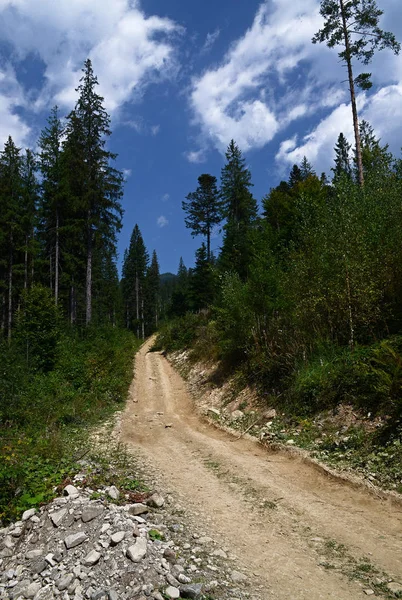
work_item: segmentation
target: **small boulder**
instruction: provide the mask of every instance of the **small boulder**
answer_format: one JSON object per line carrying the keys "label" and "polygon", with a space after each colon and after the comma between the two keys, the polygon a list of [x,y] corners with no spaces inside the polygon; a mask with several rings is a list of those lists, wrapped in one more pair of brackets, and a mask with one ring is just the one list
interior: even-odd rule
{"label": "small boulder", "polygon": [[79,494],[79,490],[74,486],[70,484],[64,488],[63,492],[65,496],[74,497],[78,496]]}
{"label": "small boulder", "polygon": [[135,503],[130,506],[128,513],[134,516],[137,516],[144,513],[149,512],[149,508],[145,504],[139,503]]}
{"label": "small boulder", "polygon": [[164,506],[165,502],[164,498],[158,493],[154,493],[147,501],[147,505],[154,508],[161,508]]}
{"label": "small boulder", "polygon": [[118,500],[120,496],[120,494],[119,490],[113,485],[106,489],[106,491],[107,495],[114,500]]}
{"label": "small boulder", "polygon": [[176,599],[180,598],[180,590],[177,588],[172,586],[168,586],[165,590],[164,592],[166,597],[172,599]]}
{"label": "small boulder", "polygon": [[22,521],[26,521],[30,519],[31,517],[35,515],[36,511],[35,507],[30,509],[25,511],[22,516]]}
{"label": "small boulder", "polygon": [[100,558],[101,558],[101,554],[95,550],[91,550],[82,560],[82,563],[86,566],[93,566],[98,563]]}
{"label": "small boulder", "polygon": [[67,549],[70,549],[75,547],[83,543],[83,542],[88,540],[86,533],[82,532],[77,532],[79,533],[72,534],[66,537],[64,541]]}
{"label": "small boulder", "polygon": [[180,594],[182,598],[189,598],[195,600],[197,600],[201,598],[202,592],[202,585],[200,584],[193,584],[189,585],[184,585],[180,587]]}
{"label": "small boulder", "polygon": [[131,545],[126,552],[127,556],[135,563],[139,562],[146,556],[147,552],[147,541],[143,538],[138,538],[135,544]]}

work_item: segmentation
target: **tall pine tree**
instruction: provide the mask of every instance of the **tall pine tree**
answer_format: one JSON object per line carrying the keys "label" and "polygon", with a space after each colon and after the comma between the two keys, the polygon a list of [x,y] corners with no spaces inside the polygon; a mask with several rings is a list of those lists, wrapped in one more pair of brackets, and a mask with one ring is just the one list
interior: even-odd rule
{"label": "tall pine tree", "polygon": [[251,258],[251,234],[257,215],[257,204],[250,191],[252,185],[250,172],[245,165],[245,161],[239,148],[233,140],[229,144],[226,154],[226,165],[222,168],[221,179],[221,195],[226,223],[224,227],[224,234],[222,250],[220,258],[221,270],[237,272],[242,279],[246,278]]}
{"label": "tall pine tree", "polygon": [[182,202],[182,208],[187,214],[185,221],[186,227],[192,230],[192,236],[202,235],[206,238],[207,257],[210,262],[211,254],[211,234],[214,226],[219,224],[222,219],[222,207],[218,190],[216,177],[208,174],[203,174],[198,177],[198,186],[195,192],[192,192],[187,195],[188,202]]}

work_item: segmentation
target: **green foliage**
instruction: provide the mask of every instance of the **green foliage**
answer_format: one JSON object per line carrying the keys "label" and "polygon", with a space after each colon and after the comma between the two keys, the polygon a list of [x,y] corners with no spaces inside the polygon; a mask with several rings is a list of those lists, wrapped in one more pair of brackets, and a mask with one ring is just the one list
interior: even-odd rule
{"label": "green foliage", "polygon": [[21,352],[26,355],[26,359],[29,367],[40,369],[47,371],[53,367],[56,359],[56,354],[57,344],[60,337],[60,314],[49,289],[36,285],[22,294],[22,305],[17,320],[16,333],[16,339],[21,348]]}
{"label": "green foliage", "polygon": [[0,519],[16,518],[22,510],[50,499],[54,486],[60,484],[74,469],[78,449],[87,439],[87,428],[106,416],[125,398],[132,375],[132,359],[138,343],[128,331],[111,328],[86,329],[84,336],[77,331],[61,333],[58,341],[52,369],[47,371],[28,368],[16,345],[0,347],[2,369],[0,377]]}

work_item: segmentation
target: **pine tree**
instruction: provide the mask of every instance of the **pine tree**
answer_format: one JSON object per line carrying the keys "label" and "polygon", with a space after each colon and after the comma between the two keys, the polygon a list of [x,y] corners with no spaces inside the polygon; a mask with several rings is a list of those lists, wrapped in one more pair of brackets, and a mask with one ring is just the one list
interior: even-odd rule
{"label": "pine tree", "polygon": [[371,79],[371,73],[362,73],[354,78],[352,62],[354,58],[366,65],[370,63],[376,50],[390,49],[397,55],[401,49],[393,34],[382,30],[379,26],[379,20],[383,12],[377,8],[376,0],[321,0],[320,13],[325,20],[324,27],[317,32],[312,39],[313,43],[321,43],[325,41],[328,47],[342,46],[343,50],[337,54],[347,67],[349,87],[351,100],[356,149],[356,156],[359,184],[364,186],[364,177],[355,90],[356,86],[366,90],[372,86]]}
{"label": "pine tree", "polygon": [[187,269],[181,256],[180,258],[179,265],[174,289],[172,295],[170,308],[168,312],[170,316],[183,316],[191,309],[190,296],[190,291],[191,271]]}
{"label": "pine tree", "polygon": [[22,163],[22,227],[24,238],[24,289],[26,289],[33,283],[34,275],[34,261],[37,250],[35,239],[35,232],[37,225],[37,214],[39,198],[39,186],[36,175],[37,167],[37,161],[35,156],[31,150],[27,149],[24,157]]}
{"label": "pine tree", "polygon": [[343,176],[350,178],[352,173],[350,161],[350,154],[351,146],[345,137],[343,133],[340,133],[338,137],[337,143],[334,149],[335,153],[335,167],[331,168],[334,174],[334,180],[338,179]]}
{"label": "pine tree", "polygon": [[381,146],[380,141],[376,137],[372,127],[367,121],[362,120],[359,125],[359,130],[361,142],[363,171],[364,170],[365,176],[369,174],[373,177],[375,177],[384,172],[390,173],[391,167],[393,160],[392,154],[388,150],[388,144]]}
{"label": "pine tree", "polygon": [[145,301],[146,329],[147,335],[155,331],[158,327],[160,312],[160,306],[161,302],[160,297],[160,278],[159,265],[155,249],[152,254],[152,258],[151,263],[147,270],[145,284]]}
{"label": "pine tree", "polygon": [[4,293],[7,300],[3,305],[4,313],[3,317],[4,327],[7,331],[8,340],[11,341],[13,318],[14,274],[14,268],[18,260],[17,250],[23,245],[22,216],[23,181],[22,176],[23,163],[19,148],[17,148],[10,135],[5,145],[4,149],[0,154],[0,227],[2,234],[5,273],[6,277]]}
{"label": "pine tree", "polygon": [[92,319],[92,288],[94,251],[97,247],[101,248],[104,241],[113,242],[121,226],[122,211],[120,201],[122,194],[123,178],[122,173],[111,167],[111,163],[117,156],[105,149],[106,138],[110,136],[110,118],[103,106],[104,99],[96,93],[97,79],[93,72],[91,60],[87,59],[84,65],[82,78],[76,91],[80,94],[75,108],[68,117],[67,132],[67,148],[70,143],[69,157],[74,160],[74,155],[79,157],[78,171],[73,172],[82,188],[79,192],[79,212],[85,224],[84,228],[86,273],[85,278],[85,321],[88,326]]}
{"label": "pine tree", "polygon": [[300,168],[301,180],[304,181],[310,176],[316,176],[316,174],[311,164],[308,160],[306,156],[304,156],[300,164]]}
{"label": "pine tree", "polygon": [[131,235],[129,248],[125,256],[122,275],[122,289],[125,313],[125,323],[128,328],[132,328],[137,332],[137,337],[144,336],[145,325],[144,324],[144,285],[148,265],[149,257],[145,247],[141,233],[137,224],[136,224]]}
{"label": "pine tree", "polygon": [[63,190],[61,156],[62,142],[64,130],[58,115],[58,109],[56,105],[52,110],[48,120],[48,124],[42,132],[39,141],[39,163],[42,179],[41,221],[42,237],[46,244],[49,260],[50,286],[54,291],[55,304],[57,305],[59,297],[61,252],[60,251],[60,233],[67,207],[63,201]]}
{"label": "pine tree", "polygon": [[250,236],[257,214],[257,204],[250,191],[252,185],[250,172],[245,165],[245,161],[240,150],[233,140],[229,144],[226,155],[227,164],[222,168],[221,181],[221,195],[223,203],[223,209],[226,220],[222,250],[220,258],[220,263],[222,270],[233,271],[237,272],[242,279],[246,278],[251,255]]}
{"label": "pine tree", "polygon": [[208,260],[208,252],[205,243],[202,243],[201,247],[196,252],[196,259],[190,285],[191,287],[191,291],[192,305],[195,310],[200,310],[208,307],[212,302],[214,298],[214,275],[210,260]]}
{"label": "pine tree", "polygon": [[186,227],[191,229],[193,237],[199,235],[203,235],[206,239],[208,260],[210,260],[211,252],[211,247],[210,243],[213,227],[221,222],[222,218],[222,208],[219,196],[216,177],[208,174],[202,174],[198,179],[198,186],[195,192],[192,192],[187,195],[188,202],[182,202],[182,208],[187,214],[185,221]]}

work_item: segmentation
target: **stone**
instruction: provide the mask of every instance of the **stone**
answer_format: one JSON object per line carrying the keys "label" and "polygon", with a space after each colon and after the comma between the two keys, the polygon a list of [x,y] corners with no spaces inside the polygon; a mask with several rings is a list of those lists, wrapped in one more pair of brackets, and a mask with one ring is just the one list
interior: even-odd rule
{"label": "stone", "polygon": [[183,573],[179,573],[177,577],[179,583],[184,584],[190,584],[192,580]]}
{"label": "stone", "polygon": [[235,570],[230,573],[230,576],[233,582],[237,583],[241,583],[246,581],[247,579],[247,577],[243,574]]}
{"label": "stone", "polygon": [[101,507],[88,507],[83,510],[81,517],[82,521],[85,523],[89,522],[98,517],[103,513],[104,509]]}
{"label": "stone", "polygon": [[120,496],[120,493],[118,489],[113,485],[106,489],[106,491],[107,495],[114,500],[118,500]]}
{"label": "stone", "polygon": [[82,563],[86,566],[92,566],[98,563],[100,558],[101,558],[101,554],[97,551],[96,550],[92,550],[82,559]]}
{"label": "stone", "polygon": [[66,575],[61,577],[58,581],[56,585],[59,591],[63,591],[67,589],[72,583],[74,579],[74,574],[68,574]]}
{"label": "stone", "polygon": [[53,589],[50,583],[42,588],[35,594],[34,599],[35,600],[54,600]]}
{"label": "stone", "polygon": [[52,567],[56,566],[57,563],[56,562],[52,553],[50,553],[45,556],[45,561]]}
{"label": "stone", "polygon": [[221,415],[221,411],[213,407],[208,407],[207,412],[209,412],[218,417],[222,416]]}
{"label": "stone", "polygon": [[138,538],[135,544],[129,547],[126,552],[127,556],[135,563],[139,562],[146,556],[147,552],[147,541],[143,538]]}
{"label": "stone", "polygon": [[109,597],[108,594],[107,590],[97,590],[92,594],[91,599],[92,600],[108,600]]}
{"label": "stone", "polygon": [[68,513],[68,509],[64,508],[60,510],[50,514],[49,516],[52,522],[55,527],[59,527],[64,518]]}
{"label": "stone", "polygon": [[197,600],[201,598],[202,592],[202,584],[192,584],[190,585],[184,585],[180,587],[180,594],[182,598],[189,598],[195,600]]}
{"label": "stone", "polygon": [[24,594],[26,598],[31,599],[33,599],[42,587],[40,582],[32,582],[26,589]]}
{"label": "stone", "polygon": [[47,569],[48,566],[45,560],[42,559],[35,562],[31,567],[31,571],[35,574],[40,574]]}
{"label": "stone", "polygon": [[134,503],[136,504],[132,504],[129,508],[129,514],[134,515],[132,516],[137,516],[144,513],[149,512],[149,507],[144,504],[140,503]]}
{"label": "stone", "polygon": [[86,533],[82,532],[77,532],[79,533],[72,534],[66,537],[64,541],[67,549],[70,549],[75,547],[83,543],[83,542],[88,540]]}
{"label": "stone", "polygon": [[114,546],[118,545],[121,541],[122,542],[126,535],[126,532],[124,531],[120,531],[115,533],[111,536],[111,544]]}
{"label": "stone", "polygon": [[161,508],[164,506],[165,502],[164,498],[158,493],[154,493],[147,501],[148,506],[155,508]]}
{"label": "stone", "polygon": [[25,511],[22,516],[22,521],[26,521],[30,519],[31,517],[35,515],[37,509],[33,508]]}
{"label": "stone", "polygon": [[273,408],[264,412],[263,415],[265,419],[270,420],[276,418],[277,414],[277,411]]}
{"label": "stone", "polygon": [[108,594],[109,600],[119,600],[119,596],[115,589],[109,589]]}
{"label": "stone", "polygon": [[292,439],[290,439],[286,441],[286,444],[289,445],[295,445],[296,442]]}
{"label": "stone", "polygon": [[163,555],[166,560],[172,564],[174,564],[176,561],[176,553],[170,548],[166,548],[164,551]]}
{"label": "stone", "polygon": [[239,410],[236,410],[231,413],[231,420],[235,421],[240,420],[244,418],[244,414],[243,412]]}
{"label": "stone", "polygon": [[167,598],[176,599],[180,598],[180,590],[177,588],[172,586],[168,586],[164,591],[165,595]]}
{"label": "stone", "polygon": [[203,544],[208,544],[213,542],[212,538],[211,538],[207,536],[203,536],[198,539],[198,543]]}
{"label": "stone", "polygon": [[363,590],[366,595],[373,595],[376,593],[371,589],[365,589]]}
{"label": "stone", "polygon": [[402,584],[398,582],[391,582],[387,584],[388,589],[393,593],[396,594],[401,594],[402,592]]}
{"label": "stone", "polygon": [[43,554],[43,550],[41,549],[36,549],[28,551],[25,555],[25,558],[29,560],[41,557]]}
{"label": "stone", "polygon": [[70,484],[64,488],[63,492],[65,496],[71,496],[75,497],[79,495],[79,490],[74,486]]}

